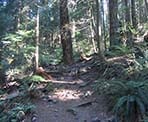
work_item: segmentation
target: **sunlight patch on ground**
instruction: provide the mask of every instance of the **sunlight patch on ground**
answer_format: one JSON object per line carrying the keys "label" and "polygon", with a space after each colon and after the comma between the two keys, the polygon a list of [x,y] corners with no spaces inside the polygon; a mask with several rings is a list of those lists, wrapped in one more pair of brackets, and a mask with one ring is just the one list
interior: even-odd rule
{"label": "sunlight patch on ground", "polygon": [[72,81],[73,82],[65,81],[53,80],[49,82],[53,83],[66,84],[73,84],[71,85],[75,84],[79,84],[83,83],[83,81],[79,79],[80,80]]}
{"label": "sunlight patch on ground", "polygon": [[53,98],[58,99],[62,101],[74,100],[79,99],[80,99],[80,97],[84,94],[82,92],[75,90],[63,89],[59,89],[61,90],[56,90],[54,94],[53,93]]}

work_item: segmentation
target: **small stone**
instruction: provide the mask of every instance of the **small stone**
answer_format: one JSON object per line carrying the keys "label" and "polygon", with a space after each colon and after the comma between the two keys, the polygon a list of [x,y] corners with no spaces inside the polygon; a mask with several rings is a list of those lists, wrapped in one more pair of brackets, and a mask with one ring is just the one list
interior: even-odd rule
{"label": "small stone", "polygon": [[57,103],[57,100],[55,100],[51,101],[55,104]]}
{"label": "small stone", "polygon": [[58,114],[53,115],[56,117],[58,117]]}
{"label": "small stone", "polygon": [[79,120],[79,116],[78,118],[76,115],[75,120]]}
{"label": "small stone", "polygon": [[58,112],[57,108],[56,110],[55,108],[54,112]]}
{"label": "small stone", "polygon": [[53,99],[50,99],[49,97],[48,102],[53,102]]}
{"label": "small stone", "polygon": [[93,119],[92,122],[101,122],[99,118],[97,117]]}
{"label": "small stone", "polygon": [[84,94],[84,97],[87,97],[92,95],[92,92],[88,91]]}
{"label": "small stone", "polygon": [[69,112],[75,116],[77,115],[77,111],[73,108],[69,108],[68,110],[67,108],[67,112]]}
{"label": "small stone", "polygon": [[37,122],[37,117],[33,116],[31,120],[31,122]]}
{"label": "small stone", "polygon": [[47,101],[47,98],[42,98],[43,101]]}
{"label": "small stone", "polygon": [[37,122],[37,115],[38,114],[34,113],[31,119],[31,122]]}

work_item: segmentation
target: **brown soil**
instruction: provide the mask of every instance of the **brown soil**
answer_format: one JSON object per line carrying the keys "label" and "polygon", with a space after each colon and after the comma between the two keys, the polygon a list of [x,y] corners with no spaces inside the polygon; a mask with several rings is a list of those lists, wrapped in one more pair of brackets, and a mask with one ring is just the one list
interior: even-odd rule
{"label": "brown soil", "polygon": [[77,79],[77,83],[71,84],[67,81],[67,84],[65,81],[64,84],[58,84],[59,87],[57,87],[57,83],[55,85],[57,88],[53,91],[48,93],[47,95],[43,95],[40,99],[36,100],[34,100],[34,104],[36,105],[35,113],[37,114],[33,114],[24,122],[32,122],[32,118],[34,121],[35,122],[99,122],[99,120],[102,122],[108,122],[109,118],[106,114],[105,100],[100,96],[97,96],[97,98],[92,89],[91,84],[87,85],[83,87],[84,82],[80,80],[78,81]]}
{"label": "brown soil", "polygon": [[[57,78],[52,81],[54,89],[54,91],[49,92],[41,96],[40,98],[33,101],[36,106],[35,113],[29,116],[25,121],[26,122],[108,122],[113,118],[106,113],[107,109],[106,105],[105,100],[102,96],[96,95],[96,94],[93,89],[93,85],[95,80],[96,80],[98,75],[97,76],[98,70],[97,72],[95,68],[88,68],[88,64],[83,67],[80,67],[84,64],[80,64],[82,65],[79,67],[79,71],[80,72],[74,71],[76,69],[74,68],[79,66],[71,66],[66,69],[70,69],[68,72],[65,68],[65,72],[64,73],[62,69],[61,71],[63,72],[57,73],[53,73],[52,76]],[[89,63],[92,64],[92,62]],[[83,69],[85,70],[80,70]]]}

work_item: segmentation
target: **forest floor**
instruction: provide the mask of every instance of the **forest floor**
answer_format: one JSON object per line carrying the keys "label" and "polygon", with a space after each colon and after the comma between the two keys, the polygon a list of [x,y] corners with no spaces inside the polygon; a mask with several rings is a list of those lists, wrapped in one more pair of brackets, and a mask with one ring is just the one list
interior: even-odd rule
{"label": "forest floor", "polygon": [[[94,93],[94,88],[93,86],[95,82],[98,77],[98,73],[97,69],[93,66],[92,65],[93,62],[94,61],[90,60],[86,62],[80,62],[65,68],[64,71],[62,69],[59,74],[59,68],[57,73],[50,73],[55,78],[52,81],[53,86],[54,90],[42,95],[37,99],[33,100],[33,102],[36,106],[34,113],[29,116],[25,121],[26,122],[109,122],[112,118],[112,116],[108,114],[107,109],[107,105],[103,96],[99,95],[95,92]],[[50,71],[54,70],[49,67]]]}

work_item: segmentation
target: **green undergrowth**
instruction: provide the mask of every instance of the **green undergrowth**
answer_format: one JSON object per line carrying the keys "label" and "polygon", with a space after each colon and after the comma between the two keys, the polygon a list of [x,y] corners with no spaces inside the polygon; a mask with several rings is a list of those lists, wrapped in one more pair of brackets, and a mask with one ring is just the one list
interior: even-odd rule
{"label": "green undergrowth", "polygon": [[[46,80],[40,76],[36,75],[31,75],[33,76],[28,76],[18,80],[17,83],[19,84],[16,89],[16,91],[11,93],[11,89],[10,91],[8,87],[7,89],[2,88],[0,91],[0,122],[19,122],[26,118],[25,117],[33,112],[36,107],[32,102],[33,99],[37,99],[40,98],[43,93],[42,92],[38,87],[38,86],[43,83],[41,82]],[[52,83],[45,83],[45,87],[42,89],[47,92],[48,92],[53,90],[53,86]],[[15,88],[14,89],[15,91]],[[4,97],[5,96],[7,97]]]}
{"label": "green undergrowth", "polygon": [[96,83],[95,87],[94,87],[98,93],[103,95],[106,96],[109,109],[109,111],[111,111],[114,113],[116,122],[123,121],[127,122],[142,121],[147,114],[148,102],[148,80],[142,81],[135,81],[113,80],[108,80],[110,81],[104,80],[98,80]]}
{"label": "green undergrowth", "polygon": [[24,98],[24,95],[22,95],[20,96],[3,100],[1,98],[0,103],[0,122],[17,122],[22,121],[25,117],[26,116],[32,112],[34,111],[35,107],[36,106],[32,103],[31,102],[29,99]]}

